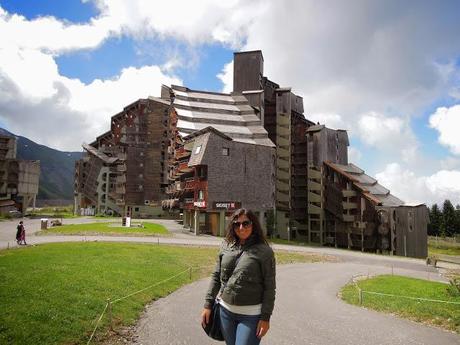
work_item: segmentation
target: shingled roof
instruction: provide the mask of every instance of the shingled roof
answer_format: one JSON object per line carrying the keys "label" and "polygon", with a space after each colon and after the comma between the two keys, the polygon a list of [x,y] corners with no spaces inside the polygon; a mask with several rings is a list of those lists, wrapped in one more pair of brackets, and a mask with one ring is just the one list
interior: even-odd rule
{"label": "shingled roof", "polygon": [[268,133],[264,128],[258,114],[258,110],[249,105],[248,100],[242,95],[236,95],[192,90],[185,87],[173,85],[170,89],[173,97],[172,105],[177,115],[178,120],[177,127],[180,134],[184,137],[196,131],[200,131],[210,126],[236,141],[253,144],[274,147],[273,143],[268,137]]}

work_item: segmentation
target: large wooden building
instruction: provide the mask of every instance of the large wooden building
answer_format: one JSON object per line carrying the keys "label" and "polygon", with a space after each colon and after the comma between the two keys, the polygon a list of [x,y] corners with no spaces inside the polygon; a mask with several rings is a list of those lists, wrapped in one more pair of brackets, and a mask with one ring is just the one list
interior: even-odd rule
{"label": "large wooden building", "polygon": [[161,203],[165,196],[164,192],[167,181],[167,172],[168,168],[166,160],[168,141],[168,135],[169,101],[158,98],[150,97],[146,99],[141,99],[125,107],[122,111],[111,118],[110,131],[103,134],[90,144],[82,144],[86,152],[83,158],[76,162],[75,177],[75,208],[78,214],[94,214],[101,213],[119,215],[130,215],[136,217],[144,217],[162,214]]}
{"label": "large wooden building", "polygon": [[426,255],[427,227],[426,207],[422,205],[409,207],[361,169],[348,162],[348,136],[345,130],[334,130],[310,121],[304,116],[303,99],[291,91],[290,87],[283,87],[264,76],[264,59],[261,51],[234,53],[233,92],[229,94],[194,90],[181,86],[162,86],[161,98],[142,99],[126,107],[112,118],[110,131],[100,136],[91,144],[83,146],[87,153],[76,165],[75,201],[80,213],[107,213],[136,216],[160,215],[163,210],[183,215],[184,226],[196,233],[222,234],[228,215],[238,207],[255,209],[270,235],[285,238],[296,238],[325,245],[419,257]]}

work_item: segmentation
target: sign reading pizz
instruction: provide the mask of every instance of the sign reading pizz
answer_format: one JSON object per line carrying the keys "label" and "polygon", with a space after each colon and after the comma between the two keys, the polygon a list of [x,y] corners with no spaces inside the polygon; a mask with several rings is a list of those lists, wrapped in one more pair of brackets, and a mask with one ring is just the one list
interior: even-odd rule
{"label": "sign reading pizz", "polygon": [[213,202],[212,207],[213,209],[217,209],[234,210],[241,208],[241,202],[231,201],[226,201],[224,202]]}

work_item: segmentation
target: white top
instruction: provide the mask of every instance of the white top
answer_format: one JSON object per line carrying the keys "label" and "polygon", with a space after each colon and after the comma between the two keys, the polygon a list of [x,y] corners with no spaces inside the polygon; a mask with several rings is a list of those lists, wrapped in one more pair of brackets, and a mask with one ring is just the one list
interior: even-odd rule
{"label": "white top", "polygon": [[219,304],[229,311],[236,314],[253,316],[260,315],[261,313],[262,304],[252,305],[245,305],[243,306],[233,305],[226,303],[221,299],[219,299]]}

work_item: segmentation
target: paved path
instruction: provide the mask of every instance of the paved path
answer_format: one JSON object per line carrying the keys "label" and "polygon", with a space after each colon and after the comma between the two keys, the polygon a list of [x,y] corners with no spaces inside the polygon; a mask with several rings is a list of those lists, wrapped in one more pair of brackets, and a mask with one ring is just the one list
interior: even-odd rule
{"label": "paved path", "polygon": [[[342,345],[346,344],[375,345],[420,345],[424,344],[443,345],[460,344],[460,336],[455,334],[385,314],[346,304],[337,298],[337,293],[353,274],[366,274],[387,273],[387,267],[374,266],[343,262],[339,263],[302,264],[279,266],[277,274],[277,297],[270,330],[263,342],[266,345]],[[203,297],[210,279],[205,279],[186,286],[168,296],[149,305],[135,329],[133,345],[177,345],[181,344],[196,345],[217,344],[204,334],[199,323],[199,316],[203,303]],[[420,271],[397,269],[394,273],[424,278],[424,273]]]}
{"label": "paved path", "polygon": [[[405,344],[413,345],[430,344],[460,344],[460,336],[458,335],[391,316],[348,305],[337,298],[337,291],[355,274],[374,274],[389,273],[393,270],[395,274],[414,276],[434,280],[443,280],[435,269],[426,265],[424,260],[376,255],[324,247],[305,247],[285,245],[273,245],[274,249],[334,255],[339,259],[338,263],[302,264],[279,266],[277,276],[277,296],[276,307],[272,320],[272,328],[263,343],[267,345],[326,344],[380,344],[384,345]],[[188,285],[166,297],[149,305],[135,329],[135,345],[216,344],[205,336],[199,325],[199,315],[209,280],[205,279]],[[35,236],[40,227],[40,219],[32,220],[25,219],[25,223],[28,235],[27,242],[32,245],[51,242],[90,241],[132,242],[208,246],[218,246],[222,239],[209,236],[196,236],[183,230],[174,220],[154,220],[164,225],[173,233],[173,237],[73,236]],[[10,246],[17,246],[14,239],[18,220],[0,222],[0,249]],[[64,219],[64,224],[94,222],[94,218],[79,218],[75,219]]]}

